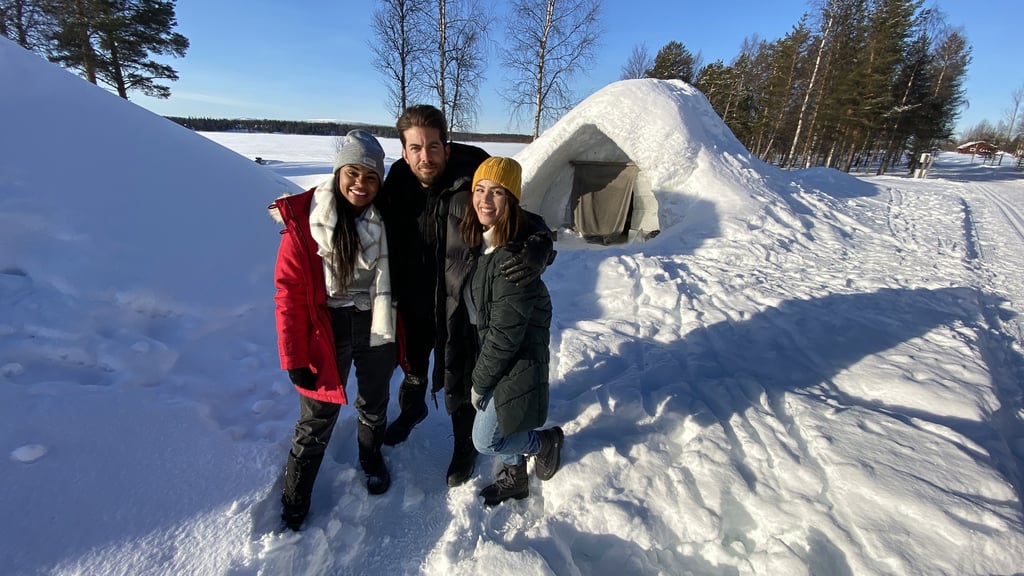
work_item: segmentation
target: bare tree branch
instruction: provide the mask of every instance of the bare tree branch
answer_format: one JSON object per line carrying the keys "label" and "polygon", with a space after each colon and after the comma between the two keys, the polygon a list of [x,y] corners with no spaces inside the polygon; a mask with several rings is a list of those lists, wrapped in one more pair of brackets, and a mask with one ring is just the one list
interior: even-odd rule
{"label": "bare tree branch", "polygon": [[635,45],[628,60],[621,70],[620,80],[633,79],[640,79],[646,77],[646,70],[653,67],[654,62],[648,50],[647,45],[642,43],[638,45]]}
{"label": "bare tree branch", "polygon": [[374,36],[369,45],[375,56],[374,63],[384,78],[392,108],[397,116],[421,97],[423,83],[419,81],[424,73],[423,67],[428,35],[427,28],[430,24],[428,14],[429,5],[428,0],[382,0],[373,16],[372,25]]}
{"label": "bare tree branch", "polygon": [[425,57],[425,73],[421,75],[424,88],[436,95],[439,106],[448,120],[450,132],[473,129],[477,119],[479,86],[483,83],[486,64],[486,50],[487,30],[493,21],[478,0],[436,0],[437,11],[432,14],[431,36],[426,44],[434,47]]}
{"label": "bare tree branch", "polygon": [[508,42],[503,51],[503,63],[509,77],[509,86],[503,96],[510,105],[513,118],[521,118],[527,109],[532,112],[532,135],[536,139],[542,126],[556,119],[574,104],[570,81],[594,59],[601,30],[599,20],[601,0],[517,0],[512,5],[506,27]]}

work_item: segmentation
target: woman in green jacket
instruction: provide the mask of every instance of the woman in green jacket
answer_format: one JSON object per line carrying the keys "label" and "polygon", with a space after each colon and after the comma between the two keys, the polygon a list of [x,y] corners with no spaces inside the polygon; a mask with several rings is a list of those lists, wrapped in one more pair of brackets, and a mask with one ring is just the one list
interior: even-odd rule
{"label": "woman in green jacket", "polygon": [[508,255],[513,244],[523,242],[528,235],[527,214],[519,204],[521,189],[521,166],[512,158],[490,157],[475,171],[469,205],[460,228],[461,235],[477,256],[476,269],[460,291],[471,321],[476,327],[479,351],[472,373],[472,402],[478,413],[473,426],[473,443],[480,453],[498,455],[504,463],[496,481],[481,491],[487,505],[495,505],[510,498],[521,499],[529,496],[526,455],[536,455],[536,475],[542,480],[549,480],[558,471],[564,435],[560,427],[536,430],[547,421],[549,393],[549,331],[551,319],[551,300],[544,282],[539,278],[520,286],[508,281],[497,267]]}

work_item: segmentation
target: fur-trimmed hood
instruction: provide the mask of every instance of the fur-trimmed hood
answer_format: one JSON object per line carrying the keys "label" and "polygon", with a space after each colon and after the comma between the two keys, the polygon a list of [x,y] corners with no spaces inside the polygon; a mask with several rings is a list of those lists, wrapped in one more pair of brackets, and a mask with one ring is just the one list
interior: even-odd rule
{"label": "fur-trimmed hood", "polygon": [[293,194],[287,194],[287,193],[280,196],[276,199],[274,203],[270,204],[267,209],[269,216],[275,221],[279,224],[284,224],[284,220],[280,213],[280,209],[277,203],[277,201],[290,197]]}
{"label": "fur-trimmed hood", "polygon": [[280,210],[280,202],[311,192],[315,194],[317,190],[321,189],[325,186],[329,186],[333,187],[334,183],[334,176],[325,180],[315,187],[300,193],[289,194],[287,193],[280,196],[271,204],[267,208],[268,214],[273,220],[280,224],[284,224],[284,218]]}

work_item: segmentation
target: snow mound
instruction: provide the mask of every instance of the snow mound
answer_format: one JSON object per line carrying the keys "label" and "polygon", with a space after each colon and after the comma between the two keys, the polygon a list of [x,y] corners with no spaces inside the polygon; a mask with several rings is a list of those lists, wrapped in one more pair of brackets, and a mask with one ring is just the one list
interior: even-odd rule
{"label": "snow mound", "polygon": [[[51,283],[67,293],[116,295],[136,301],[151,301],[164,308],[190,303],[242,305],[271,298],[273,256],[279,239],[274,225],[266,216],[266,207],[276,196],[299,188],[251,160],[89,83],[0,36],[0,123],[9,137],[0,140],[0,269]],[[231,295],[232,302],[211,302],[210,279],[229,285],[214,294]],[[81,134],[114,134],[103,139],[104,146],[80,146]],[[31,169],[42,158],[50,158],[53,169],[45,174]],[[225,275],[222,270],[229,261],[241,274]],[[172,195],[157,192],[169,188],[176,192]],[[39,128],[43,116],[48,130]]]}

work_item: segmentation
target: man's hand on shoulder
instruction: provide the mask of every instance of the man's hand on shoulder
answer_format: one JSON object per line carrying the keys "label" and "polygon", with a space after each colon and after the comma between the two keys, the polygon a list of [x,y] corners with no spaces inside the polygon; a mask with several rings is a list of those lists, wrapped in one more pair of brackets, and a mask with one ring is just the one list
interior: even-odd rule
{"label": "man's hand on shoulder", "polygon": [[507,280],[519,286],[525,286],[539,278],[548,265],[552,263],[557,253],[553,248],[553,243],[549,233],[535,233],[527,238],[525,242],[509,244],[508,250],[514,253],[500,264],[500,270]]}

